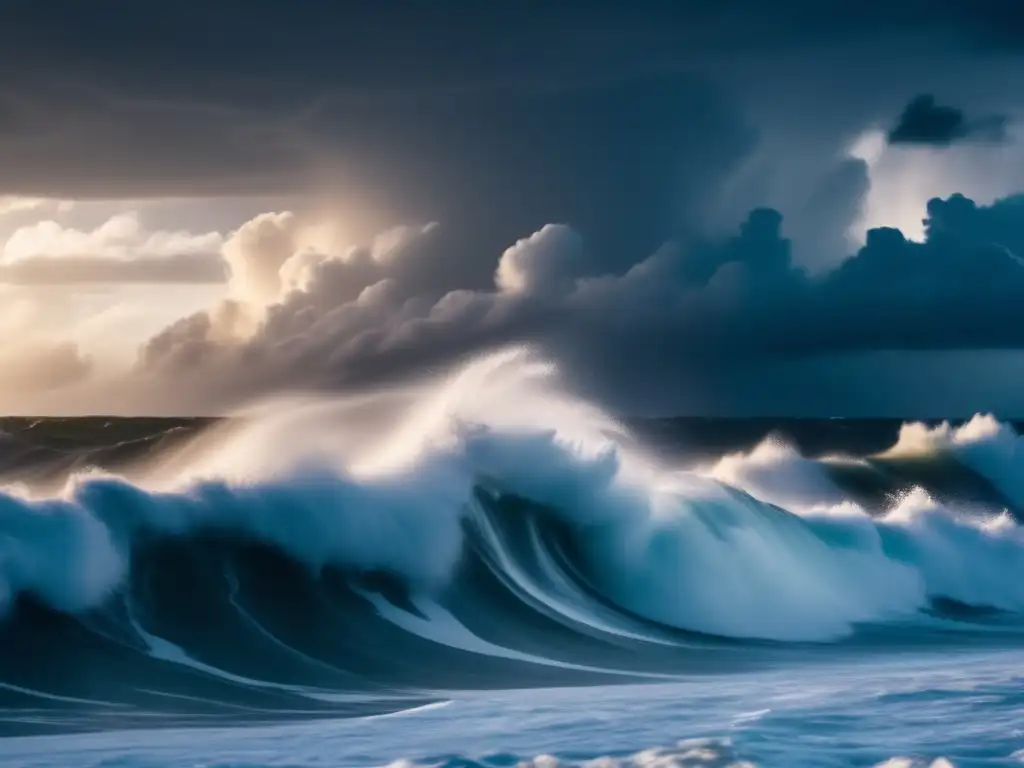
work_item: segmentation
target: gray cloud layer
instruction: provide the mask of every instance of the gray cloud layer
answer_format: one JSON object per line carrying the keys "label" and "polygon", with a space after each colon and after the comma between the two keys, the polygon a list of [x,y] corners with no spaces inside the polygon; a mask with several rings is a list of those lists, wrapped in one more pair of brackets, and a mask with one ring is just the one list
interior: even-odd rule
{"label": "gray cloud layer", "polygon": [[164,256],[148,256],[140,258],[116,258],[85,255],[79,256],[38,256],[0,265],[0,283],[24,286],[95,284],[217,284],[227,283],[228,269],[220,255],[196,253]]}
{"label": "gray cloud layer", "polygon": [[[594,4],[582,15],[580,7],[538,3],[512,6],[455,1],[392,8],[358,0],[341,5],[331,0],[263,0],[242,5],[226,0],[191,0],[151,7],[124,0],[96,0],[86,6],[74,0],[22,0],[6,4],[0,43],[4,62],[37,71],[42,79],[71,72],[106,79],[124,90],[134,87],[194,98],[220,92],[228,82],[236,101],[259,100],[261,82],[306,79],[306,89],[319,89],[325,84],[377,95],[387,85],[405,92],[414,87],[493,85],[514,74],[520,81],[531,75],[588,71],[600,63],[611,72],[687,49],[735,54],[746,51],[834,44],[852,38],[931,36],[957,46],[1020,46],[1023,15],[1017,4],[1000,0],[867,0],[820,3],[813,0],[724,0],[714,3],[669,4],[647,0]],[[250,91],[238,89],[238,82],[254,84]],[[191,50],[189,59],[178,58],[182,50]]]}

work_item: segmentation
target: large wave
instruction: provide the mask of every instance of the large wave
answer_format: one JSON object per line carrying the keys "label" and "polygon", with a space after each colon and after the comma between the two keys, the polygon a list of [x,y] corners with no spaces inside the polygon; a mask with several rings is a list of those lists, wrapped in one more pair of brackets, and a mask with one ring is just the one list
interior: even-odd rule
{"label": "large wave", "polygon": [[[842,647],[1013,635],[1024,606],[1024,534],[1014,518],[1024,499],[1016,473],[1020,437],[988,416],[959,427],[906,426],[893,449],[879,456],[810,459],[773,440],[705,466],[676,467],[647,452],[623,424],[559,389],[555,369],[522,351],[508,351],[477,360],[449,378],[356,399],[280,401],[264,404],[135,470],[130,479],[93,472],[74,473],[59,495],[9,488],[0,498],[0,700],[10,730],[104,727],[113,711],[121,724],[154,717],[300,717],[411,706],[456,688],[556,684],[614,679],[649,679],[727,668],[787,653],[786,643],[839,643]],[[975,479],[965,484],[949,461]]]}

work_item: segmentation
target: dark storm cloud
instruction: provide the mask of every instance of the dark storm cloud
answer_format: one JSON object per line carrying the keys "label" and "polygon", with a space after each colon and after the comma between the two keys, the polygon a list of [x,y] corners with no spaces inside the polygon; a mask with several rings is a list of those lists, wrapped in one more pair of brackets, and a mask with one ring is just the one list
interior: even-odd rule
{"label": "dark storm cloud", "polygon": [[[428,150],[451,148],[485,128],[491,145],[477,144],[475,157],[456,164],[488,163],[498,179],[514,165],[495,149],[504,145],[527,110],[547,112],[563,129],[578,103],[560,105],[558,94],[611,87],[640,83],[650,99],[668,100],[678,112],[698,117],[717,108],[679,82],[674,93],[642,85],[658,71],[702,71],[717,63],[769,51],[789,51],[881,37],[926,38],[948,47],[951,33],[959,45],[975,45],[1018,20],[1022,12],[991,2],[905,0],[848,2],[729,0],[712,4],[644,2],[599,3],[584,8],[559,4],[408,3],[397,7],[367,2],[260,0],[244,3],[215,0],[151,4],[127,0],[15,0],[0,7],[0,187],[12,193],[69,197],[268,193],[335,181],[363,184],[406,212],[441,217],[436,211],[409,210],[439,196]],[[637,126],[661,124],[669,106],[640,105],[638,96],[616,105],[607,95],[602,110],[575,117],[574,138],[611,130],[602,124],[613,118],[621,128],[630,112]],[[641,146],[647,136],[627,133],[618,140]],[[682,133],[675,146],[681,148],[691,136]]]}
{"label": "dark storm cloud", "polygon": [[125,0],[16,0],[1,7],[0,49],[5,72],[33,73],[40,78],[65,77],[102,79],[118,90],[138,90],[191,99],[222,98],[229,90],[234,103],[260,101],[271,87],[279,104],[310,94],[324,95],[325,86],[378,99],[393,89],[401,93],[528,83],[545,87],[593,72],[595,65],[605,74],[663,62],[665,54],[689,50],[702,54],[830,44],[849,38],[930,35],[969,44],[997,41],[1010,46],[1024,16],[1018,4],[999,0],[841,0],[827,4],[811,0],[721,0],[715,3],[601,2],[584,7],[551,3],[484,4],[467,1],[389,5],[359,0],[343,3],[332,0],[255,0],[243,4],[227,0],[190,0],[154,5]]}
{"label": "dark storm cloud", "polygon": [[971,47],[1011,21],[1014,12],[985,2],[842,2],[726,0],[712,4],[640,2],[566,6],[562,4],[407,3],[396,7],[371,2],[186,0],[154,5],[127,0],[5,2],[0,16],[0,193],[68,198],[248,195],[340,190],[402,220],[442,220],[465,241],[460,250],[489,253],[550,221],[565,221],[587,233],[588,243],[620,266],[637,260],[676,230],[704,221],[711,188],[756,144],[757,136],[724,95],[691,75],[768,51],[799,51],[883,37],[924,38],[942,46]]}
{"label": "dark storm cloud", "polygon": [[303,277],[272,306],[253,336],[238,340],[224,330],[231,324],[217,313],[202,313],[172,326],[149,343],[140,356],[140,373],[164,379],[193,375],[248,394],[285,386],[363,386],[444,365],[466,354],[506,342],[534,342],[551,352],[580,383],[621,404],[630,400],[629,389],[607,390],[627,370],[633,387],[646,378],[683,376],[687,370],[712,371],[740,360],[768,362],[863,351],[1013,348],[1024,344],[1024,261],[1024,198],[1010,198],[985,207],[957,195],[930,203],[926,242],[910,242],[896,229],[871,230],[865,246],[832,272],[814,278],[793,265],[781,214],[769,208],[752,211],[735,236],[721,240],[690,240],[669,244],[625,271],[594,276],[585,239],[565,225],[549,225],[506,250],[495,265],[492,288],[418,291],[417,282],[404,279],[406,269],[425,269],[442,252],[431,239],[438,231],[426,228],[385,259],[351,253],[344,258],[310,257],[295,265]]}
{"label": "dark storm cloud", "polygon": [[[748,152],[755,142],[754,132],[716,91],[686,76],[668,75],[565,91],[476,91],[460,95],[401,99],[329,99],[308,113],[275,111],[271,86],[266,105],[221,108],[131,100],[123,96],[62,85],[50,94],[29,93],[20,103],[33,127],[24,134],[0,136],[0,190],[31,196],[56,195],[63,198],[249,194],[334,188],[402,220],[444,220],[465,241],[462,251],[492,252],[552,219],[570,221],[589,232],[596,248],[634,261],[672,231],[697,219],[709,186]],[[486,270],[475,284],[486,284]]]}
{"label": "dark storm cloud", "polygon": [[902,113],[897,123],[889,132],[887,137],[890,144],[913,144],[939,146],[948,146],[958,142],[972,141],[1002,142],[1006,140],[1007,117],[1002,115],[991,115],[971,120],[960,108],[939,104],[932,94],[922,94],[911,100]]}
{"label": "dark storm cloud", "polygon": [[125,198],[190,196],[197,197],[242,193],[251,195],[297,189],[308,183],[314,162],[308,150],[267,114],[233,109],[213,109],[193,104],[167,104],[127,98],[89,86],[60,82],[16,93],[17,79],[7,86],[0,82],[0,114],[6,101],[18,120],[11,131],[0,130],[0,189],[7,194],[61,198]]}
{"label": "dark storm cloud", "polygon": [[[426,183],[415,171],[427,158],[420,150],[433,144],[451,147],[487,128],[492,150],[480,159],[496,163],[496,176],[508,167],[493,148],[502,146],[513,130],[500,131],[507,118],[518,124],[525,109],[553,110],[553,122],[564,122],[574,105],[559,105],[555,94],[627,79],[646,56],[643,43],[658,21],[622,7],[587,11],[471,4],[407,5],[397,10],[367,3],[303,2],[183,2],[156,6],[113,0],[88,3],[45,0],[0,9],[0,67],[6,74],[0,90],[0,133],[5,185],[22,194],[106,195],[251,193],[310,186],[320,170],[384,187],[384,196],[399,195],[402,185],[383,178],[389,171],[405,183]],[[677,110],[697,114],[706,108],[701,98],[691,103],[689,83],[681,82],[674,97],[665,93]],[[592,132],[617,111],[590,114]],[[636,101],[620,104],[622,110],[636,110]]]}

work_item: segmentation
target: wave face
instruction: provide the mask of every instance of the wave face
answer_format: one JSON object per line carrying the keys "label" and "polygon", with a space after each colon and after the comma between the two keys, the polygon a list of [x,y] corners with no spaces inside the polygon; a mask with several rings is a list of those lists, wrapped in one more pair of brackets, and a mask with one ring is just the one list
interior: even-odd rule
{"label": "wave face", "polygon": [[1013,427],[981,415],[962,425],[888,425],[890,441],[864,451],[865,435],[885,432],[879,424],[787,424],[781,432],[832,436],[828,452],[799,452],[800,434],[787,439],[764,429],[740,451],[693,435],[727,435],[736,424],[625,425],[560,391],[552,368],[520,352],[505,352],[472,363],[448,379],[358,399],[276,401],[221,422],[146,422],[143,437],[124,437],[124,425],[57,423],[58,446],[36,438],[47,426],[13,422],[4,426],[9,484],[0,503],[0,735],[171,725],[267,722],[386,713],[429,704],[459,690],[650,681],[937,644],[1019,643],[1024,629],[1024,494],[1021,440]]}

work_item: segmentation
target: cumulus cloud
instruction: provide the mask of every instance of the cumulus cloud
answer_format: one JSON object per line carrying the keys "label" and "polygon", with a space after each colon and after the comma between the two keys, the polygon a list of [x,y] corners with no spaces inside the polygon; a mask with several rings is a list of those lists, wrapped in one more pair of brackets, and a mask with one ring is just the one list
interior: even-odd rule
{"label": "cumulus cloud", "polygon": [[965,141],[1004,142],[1007,138],[1008,118],[1004,115],[992,115],[971,119],[959,108],[939,104],[932,94],[921,94],[912,99],[903,110],[897,122],[888,132],[888,143],[893,144],[912,144],[942,147]]}
{"label": "cumulus cloud", "polygon": [[563,293],[585,268],[583,242],[580,235],[567,226],[549,224],[529,237],[521,240],[502,254],[495,275],[495,285],[498,290],[507,293],[536,294]]}
{"label": "cumulus cloud", "polygon": [[767,208],[752,211],[734,236],[723,239],[693,239],[673,241],[623,272],[591,275],[586,262],[585,239],[568,225],[549,225],[509,247],[496,260],[490,289],[444,289],[407,280],[407,271],[429,271],[442,252],[431,246],[438,227],[412,228],[386,238],[402,247],[376,252],[372,246],[333,256],[310,252],[269,257],[260,239],[250,241],[246,257],[277,266],[280,294],[257,319],[245,314],[243,302],[181,320],[150,341],[139,355],[138,374],[153,377],[195,376],[249,394],[269,388],[362,386],[436,366],[491,345],[515,341],[538,342],[581,376],[597,379],[624,368],[638,377],[666,375],[683,364],[700,368],[736,361],[796,359],[843,352],[1011,347],[1024,344],[1024,258],[1024,198],[1010,198],[985,207],[958,195],[929,203],[925,241],[913,242],[894,229],[872,229],[863,248],[828,273],[811,275],[794,265],[781,213]]}
{"label": "cumulus cloud", "polygon": [[45,220],[16,229],[0,250],[0,282],[23,285],[49,285],[93,283],[180,283],[185,284],[224,283],[227,278],[227,266],[220,253],[223,238],[217,233],[194,234],[183,231],[148,231],[135,214],[130,212],[113,216],[93,230],[85,231],[67,227],[53,220]]}
{"label": "cumulus cloud", "polygon": [[[437,227],[435,223],[419,226],[397,226],[379,233],[366,247],[346,247],[337,253],[325,252],[319,228],[288,211],[261,214],[246,222],[229,236],[222,249],[230,272],[229,292],[234,301],[258,307],[265,307],[277,302],[290,292],[322,293],[321,283],[331,283],[330,293],[338,301],[344,302],[355,298],[363,288],[385,278],[397,279],[414,284],[419,292],[428,294],[436,290],[445,291],[457,284],[457,278],[444,268],[443,259],[432,258],[412,249],[428,247],[433,241],[425,236],[433,234]],[[453,269],[470,266],[464,262],[448,266]]]}
{"label": "cumulus cloud", "polygon": [[287,212],[261,214],[239,227],[224,244],[224,256],[231,270],[231,293],[239,298],[261,304],[266,304],[278,298],[282,288],[280,272],[285,263],[301,250],[301,226],[293,213]]}

